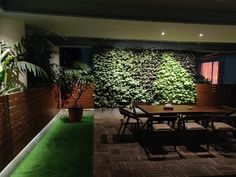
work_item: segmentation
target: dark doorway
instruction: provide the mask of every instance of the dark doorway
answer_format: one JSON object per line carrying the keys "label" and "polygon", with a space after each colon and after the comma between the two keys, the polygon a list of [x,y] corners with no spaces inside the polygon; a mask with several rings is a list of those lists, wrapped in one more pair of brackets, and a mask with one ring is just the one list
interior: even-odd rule
{"label": "dark doorway", "polygon": [[75,61],[77,61],[88,64],[91,68],[92,66],[92,49],[89,47],[63,47],[61,48],[60,49],[60,65],[64,67],[71,68],[72,68]]}

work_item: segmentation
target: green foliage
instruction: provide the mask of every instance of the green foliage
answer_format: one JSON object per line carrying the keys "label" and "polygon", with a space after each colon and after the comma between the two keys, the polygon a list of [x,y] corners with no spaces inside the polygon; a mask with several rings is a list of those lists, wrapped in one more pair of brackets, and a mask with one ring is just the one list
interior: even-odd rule
{"label": "green foliage", "polygon": [[178,61],[174,60],[173,56],[169,54],[163,54],[162,57],[162,63],[160,67],[158,68],[157,73],[156,81],[155,81],[153,86],[155,95],[158,99],[160,103],[172,103],[176,104],[193,103],[195,102],[195,98],[196,94],[195,85],[192,78],[181,65]]}
{"label": "green foliage", "polygon": [[[30,26],[27,26],[27,32],[25,36],[23,36],[21,40],[21,44],[25,50],[23,50],[22,55],[25,61],[32,63],[40,67],[44,68],[45,71],[48,75],[50,72],[49,60],[51,57],[52,52],[53,54],[53,41],[55,38],[59,38],[60,37],[50,32]],[[33,74],[29,74],[28,77],[28,87],[32,87],[45,83],[46,80],[43,80],[39,78],[34,78]]]}
{"label": "green foliage", "polygon": [[96,87],[94,100],[96,105],[100,107],[115,107],[123,105],[128,105],[135,100],[148,99],[144,97],[148,97],[146,91],[143,87],[139,81],[134,79],[134,76],[140,66],[140,62],[137,58],[137,55],[131,50],[114,49],[112,50],[107,49],[101,54],[94,54],[94,69],[95,73],[94,74]]}
{"label": "green foliage", "polygon": [[54,83],[59,85],[63,93],[71,95],[74,99],[74,104],[71,106],[76,107],[78,107],[77,103],[83,93],[89,88],[90,88],[92,81],[93,83],[93,78],[91,70],[86,63],[75,62],[73,68],[74,69],[69,69],[60,67],[55,65],[56,64],[52,65],[52,72],[51,76]]}
{"label": "green foliage", "polygon": [[16,81],[18,81],[18,76],[20,72],[24,72],[27,71],[32,72],[34,76],[37,76],[45,78],[47,75],[44,70],[37,66],[31,63],[25,61],[19,61],[20,58],[22,60],[20,50],[17,49],[16,46],[19,47],[20,45],[21,44],[17,44],[13,46],[9,46],[8,44],[1,40],[0,45],[0,91],[0,95],[6,94],[20,88],[20,86],[19,82],[17,82],[9,84],[8,80],[10,75],[10,77],[15,77]]}
{"label": "green foliage", "polygon": [[[133,101],[155,102],[159,100],[155,96],[155,89],[153,89],[153,84],[157,77],[157,70],[160,66],[162,62],[162,55],[166,51],[151,49],[132,49],[110,48],[99,48],[95,53],[93,57],[94,67],[94,76],[96,88],[95,92],[94,99],[96,106],[101,107],[115,107],[120,106],[131,105]],[[184,52],[180,52],[168,51],[167,53],[171,54],[179,62],[182,67],[184,67],[189,75],[196,76],[195,59],[194,55]]]}
{"label": "green foliage", "polygon": [[52,51],[53,43],[51,42],[53,38],[55,38],[56,35],[51,33],[47,31],[42,30],[34,27],[27,27],[27,31],[26,36],[22,37],[21,41],[22,45],[25,49],[24,53],[23,54],[25,58],[26,61],[30,62],[42,67],[44,66],[48,67],[49,65],[49,60],[51,56]]}
{"label": "green foliage", "polygon": [[174,59],[180,63],[181,67],[185,69],[190,76],[194,79],[195,82],[196,80],[196,78],[198,74],[197,71],[197,64],[195,56],[191,53],[186,51],[182,51],[180,52],[168,52]]}

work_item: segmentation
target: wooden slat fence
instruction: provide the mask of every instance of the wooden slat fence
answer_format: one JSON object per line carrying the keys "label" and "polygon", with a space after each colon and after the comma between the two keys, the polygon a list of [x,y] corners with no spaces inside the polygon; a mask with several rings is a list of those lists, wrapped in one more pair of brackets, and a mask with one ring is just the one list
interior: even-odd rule
{"label": "wooden slat fence", "polygon": [[15,93],[5,96],[0,96],[0,170],[21,151],[29,142],[59,111],[58,106],[58,93],[56,87],[50,86],[52,87],[47,87],[37,88],[30,90],[22,92]]}
{"label": "wooden slat fence", "polygon": [[[94,84],[91,84],[91,87],[83,93],[78,102],[78,104],[85,108],[94,108],[93,94],[94,92],[95,87]],[[67,98],[64,98],[64,100],[62,96],[62,105],[63,108],[67,108],[68,106],[73,105],[74,100],[72,96],[71,96]]]}

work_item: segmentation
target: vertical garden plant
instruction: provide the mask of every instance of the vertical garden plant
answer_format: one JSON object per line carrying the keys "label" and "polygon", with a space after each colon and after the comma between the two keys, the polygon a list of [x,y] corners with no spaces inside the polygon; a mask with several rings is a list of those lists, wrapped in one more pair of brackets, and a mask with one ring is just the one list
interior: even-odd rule
{"label": "vertical garden plant", "polygon": [[140,83],[139,80],[134,79],[134,74],[137,69],[139,60],[136,60],[135,56],[132,50],[128,49],[124,50],[125,49],[107,49],[102,52],[94,55],[94,74],[96,87],[94,100],[96,105],[100,107],[115,107],[120,106],[129,105],[135,100],[141,100],[145,94],[146,91]]}
{"label": "vertical garden plant", "polygon": [[[95,105],[99,107],[113,107],[129,105],[134,101],[156,102],[159,100],[164,103],[168,101],[175,103],[193,103],[195,100],[195,86],[193,78],[196,76],[196,69],[195,65],[196,59],[192,53],[181,51],[166,51],[154,49],[141,49],[119,48],[99,48],[95,53],[93,59],[94,64],[95,88],[95,93],[94,97]],[[165,82],[166,77],[170,79],[166,84]],[[178,86],[174,85],[176,80]],[[169,67],[166,73],[166,67]],[[183,81],[180,79],[183,75]],[[163,89],[167,86],[167,90]],[[177,93],[173,91],[177,89]]]}
{"label": "vertical garden plant", "polygon": [[156,80],[153,85],[154,93],[156,98],[158,99],[160,103],[170,103],[179,104],[194,103],[195,101],[196,93],[195,84],[192,77],[190,75],[180,64],[179,62],[174,59],[172,55],[165,53],[162,56],[162,62],[161,66],[157,69],[157,73]]}

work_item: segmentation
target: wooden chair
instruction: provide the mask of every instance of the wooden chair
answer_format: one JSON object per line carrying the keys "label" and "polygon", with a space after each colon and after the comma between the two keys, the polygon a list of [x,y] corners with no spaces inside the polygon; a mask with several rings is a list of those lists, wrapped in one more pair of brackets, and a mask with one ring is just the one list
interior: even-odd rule
{"label": "wooden chair", "polygon": [[187,137],[187,143],[186,141],[184,142],[188,145],[197,143],[199,144],[203,142],[196,142],[199,141],[204,141],[207,147],[208,150],[209,148],[209,144],[207,136],[207,128],[210,120],[208,115],[184,115],[186,116],[182,117],[182,126],[184,135]]}
{"label": "wooden chair", "polygon": [[225,115],[220,115],[212,117],[211,121],[209,125],[212,129],[214,133],[215,137],[215,142],[223,141],[226,134],[228,132],[232,133],[234,138],[236,139],[236,113],[231,113],[233,114]]}
{"label": "wooden chair", "polygon": [[[146,139],[147,139],[148,146],[150,146],[150,142],[153,141],[161,141],[161,139],[158,139],[158,135],[159,137],[162,135],[167,138],[163,139],[162,140],[163,144],[172,144],[174,147],[175,152],[176,150],[176,143],[177,145],[176,139],[177,139],[175,135],[176,135],[176,124],[177,116],[175,115],[169,114],[171,115],[160,116],[156,117],[152,117],[151,120],[148,120],[148,124],[147,135]],[[170,141],[171,139],[171,143]],[[160,144],[161,146],[161,143]]]}

